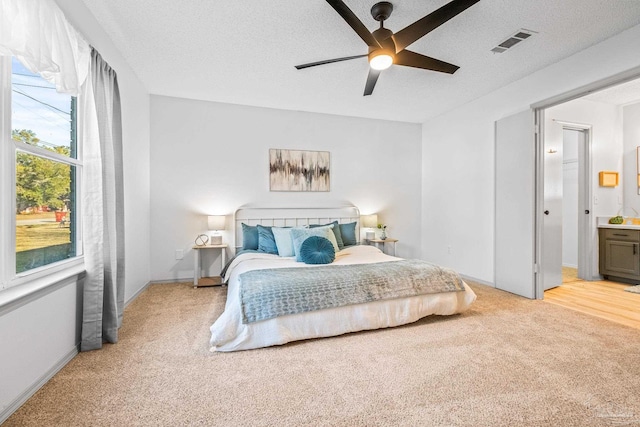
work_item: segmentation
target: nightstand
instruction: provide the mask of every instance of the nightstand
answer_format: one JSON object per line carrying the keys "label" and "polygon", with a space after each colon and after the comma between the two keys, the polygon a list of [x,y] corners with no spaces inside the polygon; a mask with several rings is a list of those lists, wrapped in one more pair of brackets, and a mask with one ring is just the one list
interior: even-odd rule
{"label": "nightstand", "polygon": [[396,239],[388,238],[383,240],[381,239],[372,239],[368,240],[369,242],[374,244],[377,248],[381,249],[384,254],[385,252],[385,246],[388,244],[392,244],[393,248],[393,253],[392,257],[396,255],[396,243],[400,240]]}
{"label": "nightstand", "polygon": [[201,269],[201,256],[200,252],[203,250],[218,249],[221,251],[221,271],[226,264],[226,248],[229,246],[226,244],[222,244],[220,245],[211,245],[193,246],[194,252],[194,288],[200,286],[213,286],[217,285],[222,284],[222,278],[219,276],[213,277],[206,281],[200,281]]}

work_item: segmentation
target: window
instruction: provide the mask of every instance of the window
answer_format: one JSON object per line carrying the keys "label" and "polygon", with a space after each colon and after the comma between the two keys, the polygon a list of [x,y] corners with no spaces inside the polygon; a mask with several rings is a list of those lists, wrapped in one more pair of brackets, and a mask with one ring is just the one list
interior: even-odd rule
{"label": "window", "polygon": [[0,154],[3,158],[0,177],[5,183],[2,187],[0,205],[3,209],[2,222],[2,235],[9,234],[2,241],[4,255],[0,261],[3,273],[2,288],[12,285],[22,276],[42,270],[46,266],[77,256],[81,254],[78,194],[81,165],[77,141],[77,113],[75,97],[57,92],[55,86],[22,65],[16,58],[0,57],[0,61],[4,61],[2,71],[10,68],[11,73],[2,73],[3,107],[10,105],[10,113],[4,112],[0,122],[5,146]]}

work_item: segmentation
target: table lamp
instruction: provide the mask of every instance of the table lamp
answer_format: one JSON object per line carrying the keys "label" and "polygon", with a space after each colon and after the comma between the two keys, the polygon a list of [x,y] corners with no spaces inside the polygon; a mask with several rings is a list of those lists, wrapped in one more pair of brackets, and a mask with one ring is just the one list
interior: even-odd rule
{"label": "table lamp", "polygon": [[371,240],[375,239],[375,233],[374,229],[376,228],[378,223],[378,219],[377,214],[373,214],[367,215],[362,216],[362,227],[372,229],[365,231],[365,237],[367,240]]}
{"label": "table lamp", "polygon": [[213,231],[213,234],[211,235],[210,242],[211,245],[218,245],[222,244],[222,235],[216,233],[225,229],[226,221],[226,217],[222,215],[213,215],[208,217],[208,229]]}

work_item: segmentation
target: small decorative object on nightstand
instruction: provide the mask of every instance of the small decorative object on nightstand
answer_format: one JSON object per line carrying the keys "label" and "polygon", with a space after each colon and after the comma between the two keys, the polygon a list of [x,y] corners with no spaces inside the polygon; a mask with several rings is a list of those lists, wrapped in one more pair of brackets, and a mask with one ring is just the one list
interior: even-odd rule
{"label": "small decorative object on nightstand", "polygon": [[193,246],[194,252],[194,287],[213,286],[222,284],[222,278],[219,276],[208,278],[204,278],[200,281],[201,273],[201,251],[209,249],[221,249],[221,271],[226,263],[226,252],[227,244],[221,244],[219,245],[199,245]]}
{"label": "small decorative object on nightstand", "polygon": [[381,240],[385,240],[387,238],[386,231],[387,226],[384,224],[378,224],[378,226],[377,227],[382,230],[381,233],[380,238]]}
{"label": "small decorative object on nightstand", "polygon": [[392,245],[393,252],[392,256],[396,256],[396,243],[400,240],[389,238],[388,237],[384,239],[376,239],[370,240],[370,245],[371,243],[373,244],[378,248],[385,252],[385,246],[387,246],[387,244]]}

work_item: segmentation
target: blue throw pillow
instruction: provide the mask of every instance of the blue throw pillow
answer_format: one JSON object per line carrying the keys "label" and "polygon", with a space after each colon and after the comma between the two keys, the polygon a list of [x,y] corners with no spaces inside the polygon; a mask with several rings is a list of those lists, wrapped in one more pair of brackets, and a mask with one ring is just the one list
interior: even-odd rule
{"label": "blue throw pillow", "polygon": [[340,250],[344,248],[346,246],[345,245],[342,238],[341,231],[338,221],[337,220],[331,223],[322,225],[316,224],[309,225],[309,228],[315,228],[323,226],[331,225],[335,225],[334,226],[332,230],[335,236],[338,247]]}
{"label": "blue throw pillow", "polygon": [[295,253],[291,236],[291,228],[276,227],[272,227],[272,232],[274,236],[276,245],[278,251],[278,255],[282,257],[291,257],[295,255]]}
{"label": "blue throw pillow", "polygon": [[249,249],[252,250],[258,250],[258,230],[256,226],[250,226],[242,222],[242,239],[243,244],[242,249],[245,250]]}
{"label": "blue throw pillow", "polygon": [[332,225],[329,226],[319,227],[311,229],[303,228],[300,229],[296,228],[291,229],[291,236],[293,243],[295,255],[298,262],[302,261],[300,254],[300,248],[302,244],[308,237],[315,236],[323,237],[329,240],[334,247],[335,252],[340,251],[335,240],[335,236],[331,229]]}
{"label": "blue throw pillow", "polygon": [[274,236],[272,231],[272,227],[268,227],[257,225],[258,235],[258,251],[271,254],[278,254],[278,251]]}
{"label": "blue throw pillow", "polygon": [[356,226],[356,221],[351,223],[343,224],[339,224],[342,239],[345,247],[355,245],[357,244],[356,231],[355,232]]}
{"label": "blue throw pillow", "polygon": [[313,236],[307,238],[301,245],[300,250],[301,260],[306,264],[328,264],[334,261],[335,257],[335,249],[332,243],[326,238],[318,236]]}

